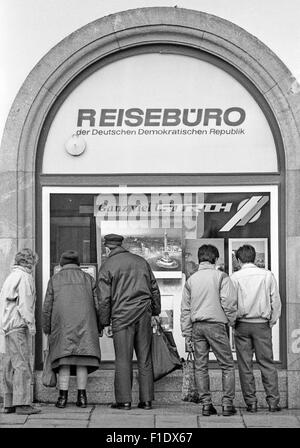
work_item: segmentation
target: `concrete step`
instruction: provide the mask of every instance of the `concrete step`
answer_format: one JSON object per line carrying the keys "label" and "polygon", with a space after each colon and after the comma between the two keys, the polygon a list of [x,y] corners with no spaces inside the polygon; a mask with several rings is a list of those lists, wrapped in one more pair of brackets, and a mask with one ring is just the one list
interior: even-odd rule
{"label": "concrete step", "polygon": [[[90,404],[102,404],[109,403],[114,401],[114,370],[99,370],[89,375],[87,390],[88,400]],[[171,373],[167,376],[155,382],[155,399],[160,402],[167,403],[180,402],[182,393],[182,371],[179,370]],[[57,399],[58,392],[57,388],[47,388],[42,385],[42,371],[36,371],[34,375],[34,397],[36,401],[46,403],[54,403]],[[210,370],[210,386],[214,404],[221,405],[222,391],[222,378],[220,370]],[[281,407],[287,407],[287,373],[283,370],[278,371],[280,393],[281,397]],[[258,403],[258,407],[266,407],[265,394],[262,383],[260,372],[256,370],[255,373]],[[236,397],[235,402],[236,406],[245,406],[243,399],[237,369],[236,372]],[[71,376],[69,392],[69,402],[74,403],[77,397],[76,378]],[[134,369],[133,376],[133,402],[138,402],[138,372]]]}

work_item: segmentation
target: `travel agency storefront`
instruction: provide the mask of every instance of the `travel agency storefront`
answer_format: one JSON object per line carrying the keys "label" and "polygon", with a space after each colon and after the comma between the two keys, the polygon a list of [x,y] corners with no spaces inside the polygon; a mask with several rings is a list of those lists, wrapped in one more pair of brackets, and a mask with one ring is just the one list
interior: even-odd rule
{"label": "travel agency storefront", "polygon": [[[105,257],[102,237],[108,233],[121,233],[125,238],[125,246],[148,260],[158,280],[162,295],[162,323],[168,331],[172,331],[181,356],[185,356],[179,321],[181,294],[185,280],[197,267],[197,249],[203,243],[216,244],[220,253],[218,268],[230,273],[237,269],[234,251],[247,241],[257,249],[257,265],[273,270],[279,284],[283,303],[282,320],[273,328],[274,356],[278,364],[283,406],[300,407],[300,310],[298,273],[300,237],[298,196],[297,187],[300,183],[299,114],[296,104],[295,83],[286,67],[268,48],[241,28],[220,18],[199,12],[174,8],[145,8],[111,15],[89,24],[66,38],[43,58],[26,80],[16,99],[8,119],[1,150],[1,165],[8,182],[1,184],[2,194],[7,198],[6,217],[11,222],[6,240],[10,258],[5,263],[6,272],[16,250],[26,245],[34,248],[41,258],[36,272],[37,294],[37,334],[35,343],[36,399],[43,399],[45,392],[40,384],[43,340],[41,326],[42,302],[49,277],[58,269],[60,254],[67,249],[79,250],[83,268],[95,276]],[[103,366],[111,369],[114,356],[111,340],[103,336],[101,343]],[[221,389],[220,374],[215,375]],[[212,367],[218,368],[211,355]]]}

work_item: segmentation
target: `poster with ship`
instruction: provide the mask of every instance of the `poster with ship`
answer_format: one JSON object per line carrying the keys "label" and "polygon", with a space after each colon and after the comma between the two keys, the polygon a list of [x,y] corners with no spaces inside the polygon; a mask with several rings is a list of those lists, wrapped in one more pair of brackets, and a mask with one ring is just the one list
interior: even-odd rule
{"label": "poster with ship", "polygon": [[102,261],[107,257],[104,244],[104,235],[111,233],[116,233],[124,236],[123,247],[129,251],[145,258],[150,265],[152,270],[157,278],[182,278],[182,228],[141,228],[138,221],[101,221],[101,259]]}
{"label": "poster with ship", "polygon": [[268,269],[268,238],[246,238],[244,239],[228,239],[229,265],[229,275],[236,271],[240,269],[238,262],[235,255],[238,248],[244,245],[250,245],[254,247],[256,252],[255,264],[259,267]]}

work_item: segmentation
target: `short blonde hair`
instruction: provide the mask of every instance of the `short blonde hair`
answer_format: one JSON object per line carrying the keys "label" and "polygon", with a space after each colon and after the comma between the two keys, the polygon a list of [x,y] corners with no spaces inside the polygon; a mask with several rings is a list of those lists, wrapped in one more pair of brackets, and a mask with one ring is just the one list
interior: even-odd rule
{"label": "short blonde hair", "polygon": [[30,268],[37,264],[38,260],[38,255],[30,249],[28,248],[24,248],[15,255],[15,265],[19,265],[21,266]]}

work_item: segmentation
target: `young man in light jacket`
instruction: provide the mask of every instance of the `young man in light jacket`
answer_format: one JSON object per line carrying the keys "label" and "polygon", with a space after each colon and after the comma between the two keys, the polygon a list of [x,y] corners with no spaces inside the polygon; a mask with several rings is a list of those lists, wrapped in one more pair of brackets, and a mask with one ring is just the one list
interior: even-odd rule
{"label": "young man in light jacket", "polygon": [[231,275],[231,279],[238,292],[238,312],[235,330],[235,340],[239,372],[242,391],[248,412],[257,412],[257,402],[252,360],[254,352],[262,377],[262,381],[266,394],[266,398],[270,412],[280,411],[277,370],[273,362],[272,341],[272,333],[271,329],[281,315],[281,302],[277,284],[274,276],[271,271],[257,267],[254,263],[256,255],[255,249],[250,245],[244,245],[237,250],[236,257],[241,269]]}
{"label": "young man in light jacket", "polygon": [[227,331],[227,325],[234,326],[237,310],[237,304],[236,291],[228,275],[216,269],[215,263],[219,257],[218,249],[211,245],[202,245],[198,251],[199,269],[188,278],[184,287],[181,305],[181,328],[182,334],[186,339],[186,345],[191,352],[194,347],[195,365],[195,378],[200,397],[200,402],[203,406],[202,415],[207,416],[218,413],[212,404],[209,386],[209,375],[208,370],[209,352],[210,346],[222,370],[222,382],[223,388],[222,413],[225,417],[236,413],[233,403],[235,395],[235,377],[234,364]]}
{"label": "young man in light jacket", "polygon": [[11,272],[4,282],[0,295],[0,328],[4,341],[4,351],[5,353],[3,367],[4,403],[4,413],[33,414],[41,411],[31,406],[31,387],[32,371],[30,363],[30,337],[35,334],[35,289],[32,271],[38,259],[36,255],[29,249],[24,249],[15,255],[15,263]]}

